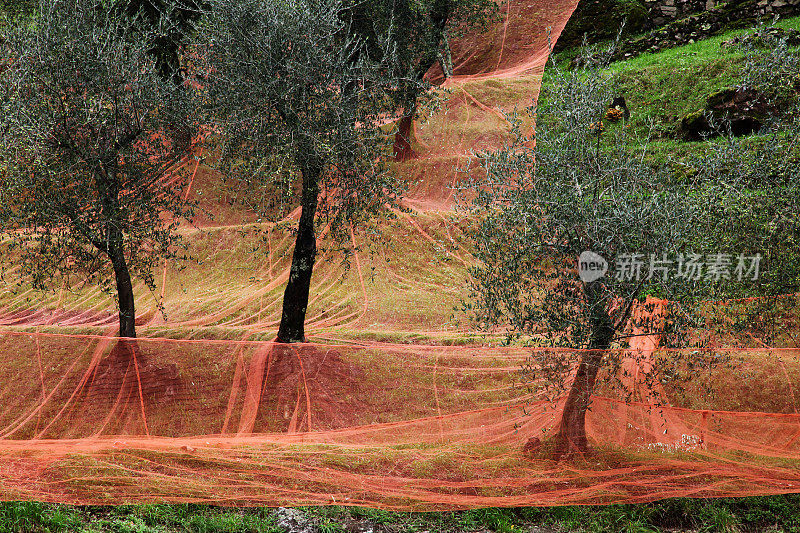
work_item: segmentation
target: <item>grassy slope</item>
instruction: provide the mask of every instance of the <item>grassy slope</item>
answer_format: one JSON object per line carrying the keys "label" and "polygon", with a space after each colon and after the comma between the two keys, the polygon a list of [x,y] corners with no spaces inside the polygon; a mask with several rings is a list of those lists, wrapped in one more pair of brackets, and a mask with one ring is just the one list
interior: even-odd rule
{"label": "grassy slope", "polygon": [[[664,135],[650,145],[655,161],[680,160],[681,156],[697,150],[703,143],[682,141],[668,138],[678,127],[681,117],[704,107],[706,98],[710,94],[734,84],[740,75],[742,67],[742,53],[721,48],[719,44],[750,30],[737,30],[705,40],[653,54],[643,54],[630,60],[616,63],[609,68],[609,72],[617,77],[621,94],[625,96],[632,114],[631,127],[635,134],[645,135],[651,124],[655,124],[658,132]],[[775,25],[782,28],[800,29],[800,16],[778,21]]]}
{"label": "grassy slope", "polygon": [[[683,116],[703,108],[708,95],[722,89],[734,85],[741,73],[743,55],[737,51],[721,48],[720,43],[751,30],[735,30],[708,39],[655,53],[646,53],[629,60],[613,63],[608,70],[618,83],[619,93],[625,97],[631,113],[630,127],[633,134],[641,138],[651,135],[656,137],[649,145],[649,158],[655,164],[680,161],[684,157],[701,149],[704,143],[683,141],[673,138]],[[800,17],[779,20],[774,26],[787,29],[800,29]],[[573,48],[558,55],[557,60],[562,68],[568,68],[569,61],[577,54]],[[548,78],[545,73],[544,85]]]}

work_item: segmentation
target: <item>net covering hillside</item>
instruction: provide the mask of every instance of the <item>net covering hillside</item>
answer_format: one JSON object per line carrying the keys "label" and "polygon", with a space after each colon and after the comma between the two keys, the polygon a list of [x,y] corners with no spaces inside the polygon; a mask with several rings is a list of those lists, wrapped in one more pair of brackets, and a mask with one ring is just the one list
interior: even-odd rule
{"label": "net covering hillside", "polygon": [[[546,28],[555,41],[575,6],[575,1],[510,0],[502,5],[500,21],[483,34],[453,43],[454,77],[444,82],[450,97],[443,110],[415,128],[415,157],[396,166],[409,183],[408,208],[383,227],[385,246],[371,254],[363,253],[357,228],[352,234],[355,254],[345,266],[324,245],[315,268],[307,321],[310,343],[286,346],[271,342],[279,322],[282,291],[288,278],[293,235],[214,199],[215,175],[193,160],[191,194],[217,216],[185,229],[195,262],[183,270],[167,263],[156,273],[157,291],[136,287],[139,340],[115,339],[116,312],[108,296],[90,287],[66,287],[44,294],[8,282],[0,294],[0,499],[95,504],[158,502],[202,502],[226,505],[360,505],[399,510],[443,510],[490,506],[545,505],[638,502],[668,497],[773,494],[800,491],[800,415],[797,411],[800,349],[708,349],[703,357],[728,358],[736,365],[722,366],[686,390],[646,387],[638,375],[652,357],[669,355],[653,338],[638,338],[623,355],[627,377],[621,389],[603,388],[594,398],[586,425],[595,453],[579,460],[556,462],[530,451],[556,429],[562,400],[536,396],[522,379],[520,368],[536,359],[537,349],[497,346],[494,338],[478,336],[454,311],[463,297],[470,258],[464,233],[471,222],[453,209],[457,171],[473,150],[498,146],[508,127],[502,113],[535,100],[548,52]],[[553,354],[577,362],[578,352],[552,348]],[[6,264],[5,278],[12,281],[19,267]]]}

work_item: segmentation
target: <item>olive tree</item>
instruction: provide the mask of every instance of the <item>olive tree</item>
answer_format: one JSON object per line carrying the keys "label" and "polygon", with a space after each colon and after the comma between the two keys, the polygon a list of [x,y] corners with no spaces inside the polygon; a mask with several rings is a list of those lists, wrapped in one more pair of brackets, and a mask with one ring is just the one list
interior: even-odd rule
{"label": "olive tree", "polygon": [[175,2],[168,0],[117,0],[114,4],[115,16],[129,19],[142,33],[148,44],[148,50],[156,62],[156,68],[164,80],[170,80],[179,85],[184,84],[185,70],[182,66],[182,60],[188,44],[202,14],[204,4],[198,0],[182,0]]}
{"label": "olive tree", "polygon": [[271,3],[258,0],[214,0],[206,17],[200,55],[206,58],[209,75],[205,88],[212,119],[220,128],[221,149],[220,160],[223,171],[249,188],[274,193],[275,213],[279,218],[299,205],[300,211],[289,279],[284,293],[282,315],[277,338],[279,342],[301,342],[305,336],[304,323],[317,247],[317,223],[328,223],[334,243],[349,239],[349,229],[374,218],[389,205],[396,205],[401,190],[396,180],[386,172],[381,162],[388,144],[379,127],[394,107],[387,93],[401,81],[393,76],[393,54],[388,39],[379,54],[367,55],[364,41],[355,35],[344,14],[344,6],[340,0],[283,0]]}
{"label": "olive tree", "polygon": [[702,156],[686,162],[687,172],[694,173],[709,185],[703,191],[703,202],[708,206],[703,222],[703,231],[707,239],[717,249],[734,249],[749,255],[760,254],[762,268],[758,279],[746,284],[726,284],[724,296],[735,298],[756,297],[736,317],[735,326],[757,331],[760,338],[772,346],[787,329],[781,319],[797,302],[796,296],[800,288],[800,186],[797,179],[800,168],[800,52],[788,45],[786,37],[766,26],[760,25],[739,38],[742,42],[731,48],[731,52],[744,54],[742,77],[732,89],[765,102],[772,111],[759,133],[749,137],[733,137],[724,121],[717,125],[723,132],[719,142],[707,143],[707,149]]}
{"label": "olive tree", "polygon": [[395,136],[393,153],[396,160],[403,160],[411,157],[411,130],[419,105],[418,100],[428,89],[423,79],[433,66],[439,63],[445,76],[451,76],[450,37],[468,31],[478,31],[495,18],[499,6],[492,0],[375,0],[367,2],[349,0],[343,15],[354,31],[365,42],[368,53],[382,54],[382,36],[391,31],[395,45],[397,67],[402,73],[402,78],[392,92],[392,96],[403,110]]}
{"label": "olive tree", "polygon": [[[621,368],[620,352],[609,348],[623,347],[632,330],[631,313],[649,294],[668,300],[667,332],[676,334],[668,342],[688,342],[686,333],[704,327],[701,299],[733,293],[758,278],[759,241],[751,241],[746,249],[729,247],[743,243],[720,237],[735,202],[760,197],[762,203],[781,205],[782,223],[793,225],[792,236],[797,234],[796,212],[790,224],[788,212],[797,207],[798,189],[788,178],[798,170],[798,161],[785,155],[794,145],[789,134],[782,143],[768,145],[746,168],[748,172],[734,171],[741,141],[728,136],[716,145],[709,144],[696,161],[696,171],[677,178],[666,164],[654,164],[648,156],[649,138],[633,138],[622,115],[609,112],[609,106],[617,95],[612,77],[604,73],[602,60],[611,52],[577,70],[563,72],[554,65],[548,71],[539,104],[527,110],[536,122],[536,134],[529,138],[520,133],[518,117],[511,117],[515,126],[510,143],[500,150],[479,156],[487,175],[473,184],[473,210],[481,222],[474,234],[477,263],[471,273],[471,296],[464,307],[479,324],[487,328],[505,327],[509,339],[524,337],[531,343],[580,349],[576,361],[563,351],[537,351],[524,368],[529,384],[542,379],[553,398],[566,396],[561,421],[553,446],[557,456],[588,450],[585,419],[601,368],[613,380]],[[639,334],[663,334],[663,322],[643,319],[636,324]],[[659,363],[675,364],[675,360],[656,360],[644,378],[652,384],[659,377]]]}
{"label": "olive tree", "polygon": [[102,2],[87,0],[41,0],[35,24],[3,29],[2,61],[10,65],[0,73],[2,112],[0,119],[0,154],[4,168],[0,180],[0,226],[18,255],[22,269],[35,288],[46,289],[57,283],[73,283],[81,278],[117,295],[120,337],[136,337],[133,282],[137,278],[154,290],[153,269],[164,258],[175,258],[181,241],[174,231],[181,217],[192,217],[192,207],[181,198],[185,179],[178,164],[186,154],[170,136],[171,128],[178,123],[185,130],[197,126],[189,122],[192,107],[187,93],[161,77],[157,64],[137,35],[136,29],[107,10]]}

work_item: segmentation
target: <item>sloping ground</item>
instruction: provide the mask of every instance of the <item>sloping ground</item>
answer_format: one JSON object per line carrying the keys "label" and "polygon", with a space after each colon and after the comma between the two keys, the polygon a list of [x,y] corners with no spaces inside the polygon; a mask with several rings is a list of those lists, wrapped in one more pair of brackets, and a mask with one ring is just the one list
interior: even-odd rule
{"label": "sloping ground", "polygon": [[[358,248],[347,263],[330,249],[323,249],[314,273],[307,323],[310,338],[371,338],[433,340],[464,333],[452,316],[463,292],[468,254],[464,248],[462,223],[446,214],[398,214],[396,220],[387,221],[383,228],[385,239],[381,246],[370,248],[359,236],[353,235]],[[169,264],[156,275],[157,289],[153,294],[143,286],[137,287],[139,336],[165,336],[211,338],[271,338],[277,329],[294,240],[287,231],[261,224],[186,230],[195,261],[179,271]],[[8,290],[0,298],[0,325],[19,330],[39,327],[46,331],[75,331],[113,334],[117,318],[108,296],[93,288],[81,290],[60,290],[42,295],[26,289],[16,294]],[[166,320],[156,308],[160,301],[165,306]]]}
{"label": "sloping ground", "polygon": [[[116,317],[108,296],[90,288],[70,287],[43,295],[24,288],[2,291],[0,303],[0,499],[34,499],[75,503],[112,503],[158,501],[258,505],[346,504],[413,510],[544,504],[635,502],[667,497],[800,492],[800,419],[793,400],[800,373],[799,351],[761,348],[731,354],[756,368],[778,368],[763,363],[779,361],[782,372],[756,373],[751,378],[723,368],[718,371],[726,390],[692,409],[663,405],[655,409],[642,390],[635,371],[656,355],[657,339],[643,339],[632,347],[629,386],[639,401],[627,406],[612,389],[595,399],[588,426],[599,453],[582,462],[557,464],[521,451],[528,440],[549,435],[558,419],[558,407],[520,387],[518,371],[532,350],[493,347],[490,339],[474,336],[455,310],[464,296],[470,258],[464,232],[470,222],[454,210],[454,186],[471,151],[497,147],[507,127],[502,113],[535,100],[547,51],[545,28],[552,26],[554,40],[574,7],[574,2],[511,1],[503,5],[503,21],[487,33],[454,44],[455,77],[444,84],[450,97],[443,110],[416,129],[418,158],[397,165],[411,187],[407,202],[414,210],[382,223],[382,246],[370,249],[356,231],[352,237],[355,252],[345,265],[327,246],[324,230],[308,314],[308,333],[315,343],[287,348],[270,342],[277,328],[292,246],[291,233],[219,201],[215,176],[201,167],[193,170],[192,194],[216,215],[184,231],[196,262],[181,270],[168,263],[156,275],[156,293],[137,286],[140,336],[136,343],[114,340]],[[752,396],[728,411],[730,399],[744,398],[756,387],[772,394]],[[663,390],[662,398],[690,403],[673,390]],[[573,361],[577,353],[560,351]]]}
{"label": "sloping ground", "polygon": [[[0,392],[1,499],[34,499],[72,503],[209,502],[231,505],[345,504],[411,510],[545,504],[640,502],[666,497],[744,495],[800,491],[800,416],[795,414],[693,410],[596,397],[587,428],[599,451],[581,462],[557,463],[521,452],[523,443],[552,431],[559,410],[515,385],[516,371],[531,352],[518,348],[405,346],[388,344],[279,346],[266,342],[140,340],[135,347],[119,345],[112,339],[4,334],[0,348],[6,353],[33,353],[34,358],[2,363],[7,385]],[[797,350],[735,352],[739,358],[783,357],[795,378],[800,370]]]}

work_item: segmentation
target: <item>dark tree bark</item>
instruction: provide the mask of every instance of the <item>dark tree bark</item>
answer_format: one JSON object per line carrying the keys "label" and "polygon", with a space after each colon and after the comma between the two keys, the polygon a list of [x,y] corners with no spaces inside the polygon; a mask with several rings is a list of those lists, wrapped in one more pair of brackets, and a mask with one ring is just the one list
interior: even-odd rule
{"label": "dark tree bark", "polygon": [[427,37],[427,51],[420,59],[419,64],[415,67],[414,76],[415,82],[411,93],[405,96],[406,104],[406,110],[398,125],[398,130],[395,135],[393,153],[396,161],[400,162],[411,158],[415,155],[411,146],[411,134],[419,88],[419,84],[424,78],[428,71],[438,62],[442,61],[442,70],[447,78],[450,70],[442,59],[440,44],[443,40],[448,48],[447,54],[449,57],[449,42],[447,38],[446,29],[452,8],[451,0],[436,0],[429,15],[431,22],[431,29]]}
{"label": "dark tree bark", "polygon": [[412,112],[403,115],[398,124],[398,130],[395,135],[393,150],[395,161],[400,162],[408,160],[414,157],[415,153],[412,148],[411,141],[411,135],[414,116],[414,112]]}
{"label": "dark tree bark", "polygon": [[311,164],[301,163],[303,182],[301,213],[291,267],[289,280],[284,294],[282,316],[276,340],[282,343],[305,342],[304,324],[309,297],[310,285],[316,254],[316,239],[314,223],[318,200],[319,190],[319,180],[322,170],[322,165],[317,163]]}
{"label": "dark tree bark", "polygon": [[602,286],[597,282],[585,284],[585,293],[590,305],[590,320],[592,331],[588,351],[583,352],[577,372],[565,403],[559,430],[555,438],[554,455],[558,458],[566,455],[587,453],[588,443],[586,435],[586,415],[602,359],[612,342],[614,335],[614,325],[601,294]]}
{"label": "dark tree bark", "polygon": [[131,277],[121,245],[113,245],[109,253],[114,270],[117,289],[119,306],[119,337],[130,338],[136,338],[135,323],[135,304]]}

